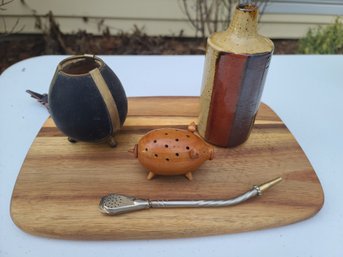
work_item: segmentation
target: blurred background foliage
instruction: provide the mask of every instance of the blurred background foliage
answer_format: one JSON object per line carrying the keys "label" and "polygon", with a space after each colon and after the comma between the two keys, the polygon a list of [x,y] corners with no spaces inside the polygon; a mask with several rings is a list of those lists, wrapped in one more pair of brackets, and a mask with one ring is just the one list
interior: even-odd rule
{"label": "blurred background foliage", "polygon": [[304,38],[299,39],[299,46],[298,51],[302,54],[343,54],[343,27],[342,18],[337,17],[334,23],[325,27],[319,27],[309,30]]}

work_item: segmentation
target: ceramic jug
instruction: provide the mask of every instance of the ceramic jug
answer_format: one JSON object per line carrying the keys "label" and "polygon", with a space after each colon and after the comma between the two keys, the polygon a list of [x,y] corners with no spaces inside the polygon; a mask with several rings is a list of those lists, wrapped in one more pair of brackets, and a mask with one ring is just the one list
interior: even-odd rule
{"label": "ceramic jug", "polygon": [[59,63],[49,89],[48,98],[49,111],[56,125],[72,142],[79,141],[93,142],[108,141],[111,146],[116,146],[114,136],[122,126],[126,118],[127,112],[127,98],[123,87],[120,81],[113,71],[99,58],[92,55],[78,55],[66,59]]}
{"label": "ceramic jug", "polygon": [[239,4],[236,9],[228,29],[223,32],[218,32],[209,37],[207,43],[207,48],[200,102],[200,113],[198,125],[199,134],[207,141],[212,144],[225,147],[232,147],[241,144],[247,140],[251,131],[258,110],[266,76],[272,54],[274,47],[272,41],[262,36],[257,33],[257,24],[258,10],[256,6],[251,4]]}

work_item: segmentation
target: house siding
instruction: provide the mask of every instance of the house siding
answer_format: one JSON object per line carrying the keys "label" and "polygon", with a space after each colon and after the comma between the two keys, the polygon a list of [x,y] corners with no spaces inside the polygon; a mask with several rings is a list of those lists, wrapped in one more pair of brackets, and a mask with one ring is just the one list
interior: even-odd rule
{"label": "house siding", "polygon": [[[175,36],[182,35],[191,37],[195,36],[195,32],[182,10],[180,0],[100,0],[96,1],[82,0],[61,0],[57,1],[49,0],[44,1],[38,0],[25,0],[26,6],[20,0],[16,0],[5,6],[6,10],[0,12],[4,22],[0,22],[0,32],[4,32],[13,26],[18,21],[16,28],[19,33],[41,33],[42,31],[34,26],[37,18],[41,19],[43,26],[48,26],[46,15],[51,10],[55,19],[64,33],[71,33],[83,30],[95,34],[102,34],[107,26],[111,34],[115,34],[119,32],[131,32],[135,26],[149,35],[154,35]],[[272,38],[298,38],[304,36],[308,29],[311,27],[319,25],[325,26],[333,22],[337,16],[343,16],[343,5],[342,1],[334,0],[306,0],[298,1],[290,0],[286,1],[276,0],[272,0],[267,6],[260,22],[260,32],[265,35]]]}

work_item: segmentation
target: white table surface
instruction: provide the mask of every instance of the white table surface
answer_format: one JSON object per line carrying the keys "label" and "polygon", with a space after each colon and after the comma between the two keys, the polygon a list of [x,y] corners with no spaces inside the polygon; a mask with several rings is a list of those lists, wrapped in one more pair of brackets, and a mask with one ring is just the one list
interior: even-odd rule
{"label": "white table surface", "polygon": [[[343,186],[343,56],[273,56],[262,99],[267,104],[279,115],[299,142],[314,168],[323,186],[325,197],[325,203],[321,211],[313,217],[305,221],[282,227],[252,232],[216,236],[168,240],[91,241],[74,241],[43,238],[30,235],[17,228],[11,220],[9,210],[11,195],[17,176],[29,148],[40,128],[48,116],[48,112],[25,93],[26,88],[41,92],[47,92],[57,63],[65,56],[42,56],[20,62],[7,69],[0,77],[0,257],[31,256],[37,257],[42,256],[84,256],[199,256],[332,256],[343,257],[343,205],[342,200]],[[103,60],[115,71],[125,88],[128,96],[173,95],[199,95],[204,61],[204,56],[102,56]]]}

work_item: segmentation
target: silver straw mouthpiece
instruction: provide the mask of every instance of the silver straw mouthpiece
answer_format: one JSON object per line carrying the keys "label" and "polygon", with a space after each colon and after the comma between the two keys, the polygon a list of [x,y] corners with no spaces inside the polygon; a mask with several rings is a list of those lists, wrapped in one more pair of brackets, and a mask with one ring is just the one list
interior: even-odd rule
{"label": "silver straw mouthpiece", "polygon": [[129,196],[122,195],[118,194],[109,194],[109,195],[102,197],[99,206],[100,211],[106,214],[111,215],[115,215],[128,212],[144,209],[150,208],[148,200],[139,199]]}
{"label": "silver straw mouthpiece", "polygon": [[279,177],[277,178],[262,184],[258,186],[255,186],[250,190],[240,195],[230,199],[224,200],[170,200],[166,201],[162,200],[157,200],[141,199],[130,196],[127,196],[119,194],[110,194],[101,198],[99,205],[99,208],[102,213],[109,215],[116,215],[120,214],[144,209],[153,208],[176,208],[183,207],[187,208],[202,207],[222,207],[236,205],[246,201],[249,199],[262,194],[265,191],[280,182],[283,178]]}

